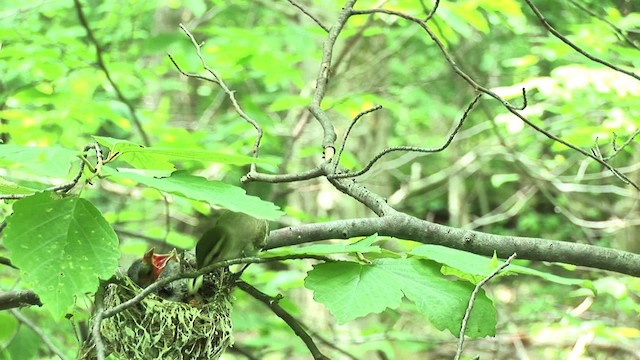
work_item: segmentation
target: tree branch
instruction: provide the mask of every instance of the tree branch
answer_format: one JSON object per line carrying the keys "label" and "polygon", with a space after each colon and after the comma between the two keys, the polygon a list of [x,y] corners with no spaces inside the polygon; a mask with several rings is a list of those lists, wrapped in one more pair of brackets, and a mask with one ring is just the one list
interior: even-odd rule
{"label": "tree branch", "polygon": [[119,85],[113,80],[104,60],[102,56],[102,49],[92,31],[85,16],[79,0],[74,0],[74,4],[76,12],[81,24],[85,29],[90,42],[94,45],[96,53],[96,59],[99,67],[104,73],[109,83],[113,88],[117,97],[128,109],[131,114],[133,123],[142,137],[145,146],[149,146],[150,142],[149,138],[144,129],[141,122],[136,113],[133,105],[124,95],[120,89]]}
{"label": "tree branch", "polygon": [[311,337],[294,317],[283,309],[279,304],[279,300],[281,300],[282,296],[271,297],[247,283],[243,281],[238,281],[235,283],[237,287],[244,291],[256,299],[262,302],[266,305],[291,328],[294,332],[305,344],[311,353],[314,359],[328,360],[328,357],[321,353]]}
{"label": "tree branch", "polygon": [[40,300],[37,294],[32,291],[11,291],[7,292],[0,292],[0,310],[4,310],[26,306],[33,306],[31,305],[41,306],[43,305]]}
{"label": "tree branch", "polygon": [[420,243],[440,245],[490,257],[496,252],[498,257],[506,258],[516,252],[519,259],[564,263],[604,270],[640,277],[640,255],[624,251],[591,245],[539,238],[498,235],[450,227],[426,221],[401,213],[396,212],[392,215],[375,218],[362,218],[304,225],[279,229],[271,232],[266,248],[267,249],[331,239],[345,239],[362,236],[366,236],[376,233],[380,235],[415,241]]}
{"label": "tree branch", "polygon": [[[534,123],[520,112],[520,108],[511,104],[505,99],[489,89],[480,85],[469,75],[461,69],[447,50],[445,45],[431,28],[422,20],[401,12],[385,9],[379,9],[359,10],[352,10],[351,15],[366,15],[379,13],[396,16],[415,23],[421,27],[428,35],[440,50],[444,58],[450,65],[453,71],[477,91],[484,93],[490,96],[501,103],[508,111],[517,117],[530,127],[554,141],[562,144],[579,153],[596,161],[611,171],[617,177],[626,184],[633,186],[636,190],[640,190],[640,186],[631,180],[603,159],[555,135],[539,126]],[[626,74],[638,78],[634,73],[623,71]]]}

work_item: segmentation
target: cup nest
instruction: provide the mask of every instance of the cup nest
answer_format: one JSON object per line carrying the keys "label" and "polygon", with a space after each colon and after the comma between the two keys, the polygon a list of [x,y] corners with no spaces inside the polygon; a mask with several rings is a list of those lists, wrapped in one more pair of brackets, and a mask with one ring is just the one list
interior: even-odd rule
{"label": "cup nest", "polygon": [[[209,290],[207,296],[185,302],[167,300],[155,294],[151,294],[137,304],[113,316],[103,320],[100,329],[106,351],[121,359],[218,359],[228,346],[233,344],[232,325],[230,317],[231,303],[229,298],[232,286],[227,280],[231,278],[228,268],[222,268],[212,274],[205,276],[204,285]],[[104,309],[108,310],[136,296],[142,290],[126,276],[119,281],[108,285],[104,293]]]}

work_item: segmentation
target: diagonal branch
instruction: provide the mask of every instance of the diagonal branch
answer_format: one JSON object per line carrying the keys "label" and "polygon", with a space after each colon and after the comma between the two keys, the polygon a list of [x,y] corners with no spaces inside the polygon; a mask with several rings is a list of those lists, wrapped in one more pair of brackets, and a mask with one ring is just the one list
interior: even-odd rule
{"label": "diagonal branch", "polygon": [[105,74],[108,81],[113,88],[119,100],[126,105],[132,117],[133,122],[143,140],[144,146],[149,146],[150,142],[149,138],[144,129],[140,120],[137,115],[133,105],[124,95],[120,89],[119,85],[113,80],[109,71],[103,59],[102,53],[102,49],[94,35],[85,16],[79,0],[74,0],[74,4],[76,12],[81,24],[85,28],[88,37],[90,41],[95,47],[98,66]]}
{"label": "diagonal branch", "polygon": [[331,28],[328,36],[323,45],[323,53],[319,71],[316,80],[316,86],[309,110],[322,127],[323,131],[323,140],[322,147],[325,161],[330,162],[335,154],[335,148],[336,134],[332,123],[327,115],[321,107],[322,101],[325,95],[330,75],[333,50],[338,37],[345,25],[352,12],[356,0],[348,0],[343,7],[336,22]]}
{"label": "diagonal branch", "polygon": [[443,145],[436,148],[426,148],[407,146],[400,146],[388,148],[375,155],[363,169],[353,173],[338,173],[329,175],[329,178],[334,179],[355,177],[363,174],[370,170],[373,165],[386,154],[397,151],[417,152],[424,153],[433,153],[442,151],[450,145],[454,138],[461,128],[471,111],[478,101],[482,94],[477,94],[467,107],[458,123]]}
{"label": "diagonal branch", "polygon": [[[457,74],[477,91],[487,94],[499,102],[510,112],[536,131],[544,135],[548,138],[554,141],[562,144],[579,153],[596,161],[608,169],[617,177],[626,184],[632,185],[635,189],[640,190],[640,186],[619,171],[603,159],[555,135],[535,124],[521,113],[520,108],[511,104],[505,99],[489,89],[480,85],[469,75],[462,70],[457,64],[447,50],[445,46],[435,33],[425,22],[420,19],[401,12],[385,9],[375,9],[351,11],[353,15],[361,15],[379,13],[396,16],[418,24],[423,29],[439,48],[445,59],[450,65],[456,74]],[[636,77],[637,75],[627,72],[623,73]]]}
{"label": "diagonal branch", "polygon": [[[263,134],[263,130],[256,120],[255,120],[243,111],[235,97],[235,92],[230,89],[229,88],[221,77],[212,69],[208,66],[201,51],[202,47],[202,44],[197,42],[193,35],[184,25],[180,24],[179,26],[190,39],[195,47],[197,55],[201,62],[203,69],[213,77],[211,78],[195,74],[191,74],[184,72],[169,53],[168,55],[170,59],[179,72],[185,76],[211,82],[216,84],[220,87],[230,100],[236,112],[240,117],[251,125],[256,130],[257,134],[254,144],[253,151],[253,157],[258,158],[260,145]],[[250,166],[250,172],[256,172],[256,164],[252,163]]]}
{"label": "diagonal branch", "polygon": [[619,72],[630,76],[636,79],[636,80],[640,80],[640,76],[631,71],[628,71],[590,54],[572,42],[558,31],[548,22],[544,16],[536,6],[529,0],[524,0],[534,13],[536,17],[540,20],[544,27],[556,37],[579,53],[584,56],[590,60],[603,65],[609,68]]}
{"label": "diagonal branch", "polygon": [[262,292],[244,281],[237,281],[236,284],[239,288],[266,305],[291,328],[294,332],[305,344],[311,353],[314,359],[328,360],[328,357],[321,353],[311,337],[297,320],[279,305],[279,301],[283,298],[281,295],[274,297],[272,297]]}

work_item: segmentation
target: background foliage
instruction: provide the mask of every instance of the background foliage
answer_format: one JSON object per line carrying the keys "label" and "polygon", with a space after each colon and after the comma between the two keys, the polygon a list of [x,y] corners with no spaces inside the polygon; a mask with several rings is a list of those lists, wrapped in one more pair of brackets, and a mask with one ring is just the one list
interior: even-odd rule
{"label": "background foliage", "polygon": [[[287,1],[186,1],[88,1],[82,5],[113,81],[132,105],[153,147],[193,149],[207,154],[250,155],[255,137],[255,129],[238,117],[224,93],[214,86],[181,76],[165,55],[168,51],[185,70],[196,72],[202,67],[189,39],[177,28],[181,22],[203,43],[203,55],[234,91],[244,110],[261,124],[265,132],[258,168],[265,172],[297,172],[319,163],[319,127],[305,109],[310,102],[326,33]],[[394,208],[434,222],[494,233],[558,239],[639,251],[637,192],[597,164],[533,131],[495,102],[481,102],[447,151],[434,154],[401,153],[387,156],[359,180],[385,197]],[[80,160],[68,161],[96,136],[146,143],[132,121],[132,114],[96,62],[96,48],[89,42],[71,1],[25,1],[0,5],[0,133],[5,146],[38,146],[56,150],[21,154],[22,161],[0,159],[2,176],[25,189],[42,189],[70,180]],[[585,59],[546,31],[523,1],[443,1],[431,23],[462,69],[509,100],[519,104],[525,86],[529,104],[523,112],[538,125],[584,149],[598,145],[604,156],[612,154],[640,125],[640,82]],[[352,17],[338,42],[328,95],[323,102],[341,137],[355,114],[379,104],[385,108],[360,120],[348,141],[340,165],[356,170],[388,145],[440,146],[475,92],[453,73],[436,46],[413,24],[391,16]],[[639,279],[585,269],[519,262],[572,278],[593,280],[589,286],[570,287],[527,276],[495,278],[486,288],[498,311],[497,337],[471,341],[467,353],[506,358],[541,358],[637,356],[639,337]],[[397,308],[341,325],[302,286],[311,263],[294,261],[286,266],[252,266],[245,277],[268,294],[284,293],[283,305],[321,337],[360,358],[440,358],[452,355],[456,340],[426,322],[416,303],[404,301]],[[161,194],[156,186],[134,187],[126,181],[97,180],[74,190],[93,203],[117,232],[123,269],[150,245],[191,249],[207,224],[211,209],[195,199]],[[640,9],[632,0],[582,1],[535,1],[548,20],[563,34],[592,54],[629,69],[639,69]],[[249,183],[246,192],[279,205],[287,213],[271,228],[373,215],[322,180],[288,184]],[[244,293],[237,291],[233,317],[237,347],[227,358],[241,358],[244,350],[260,358],[307,358],[307,350],[281,321]],[[39,335],[6,311],[0,313],[0,357],[18,359],[52,357]],[[31,308],[22,310],[54,344],[72,358],[77,346],[72,327],[86,320],[90,298],[77,298],[72,319],[52,318],[46,309]],[[249,167],[244,163],[214,163],[182,158],[177,167],[211,180],[236,185]],[[638,146],[633,142],[610,161],[638,182]],[[333,23],[342,1],[300,2],[327,25]],[[0,267],[0,290],[21,289],[30,282],[8,267]],[[382,7],[418,16],[425,15],[419,1],[384,1]],[[382,246],[396,252],[418,251],[411,242],[388,240]],[[374,8],[379,2],[359,1],[356,9]],[[0,208],[3,218],[12,213],[11,201]],[[619,37],[608,21],[628,35],[628,41]],[[333,359],[347,356],[335,350],[328,350]],[[1,244],[0,256],[6,256],[10,244]],[[582,5],[602,18],[581,10]]]}

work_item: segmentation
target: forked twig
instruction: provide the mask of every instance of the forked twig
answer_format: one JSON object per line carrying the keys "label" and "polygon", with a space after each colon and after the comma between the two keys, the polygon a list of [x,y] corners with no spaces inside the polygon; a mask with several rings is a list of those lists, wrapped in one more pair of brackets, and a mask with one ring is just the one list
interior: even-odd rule
{"label": "forked twig", "polygon": [[470,315],[477,296],[481,288],[490,280],[509,265],[513,259],[517,257],[517,253],[513,253],[504,263],[497,268],[490,274],[478,283],[475,287],[473,291],[469,300],[467,310],[466,308],[465,314],[462,320],[456,352],[454,360],[459,360],[462,353],[464,341],[464,336]]}

